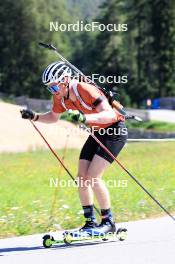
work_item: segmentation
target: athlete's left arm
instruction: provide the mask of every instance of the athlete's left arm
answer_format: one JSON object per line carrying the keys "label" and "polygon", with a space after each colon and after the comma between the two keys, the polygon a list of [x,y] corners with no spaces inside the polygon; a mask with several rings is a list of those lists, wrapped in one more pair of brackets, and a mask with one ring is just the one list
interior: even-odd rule
{"label": "athlete's left arm", "polygon": [[109,104],[107,100],[104,100],[96,106],[96,109],[98,113],[90,114],[85,114],[86,121],[87,125],[89,123],[96,123],[96,122],[100,124],[106,124],[112,122],[117,121],[117,115],[116,113]]}

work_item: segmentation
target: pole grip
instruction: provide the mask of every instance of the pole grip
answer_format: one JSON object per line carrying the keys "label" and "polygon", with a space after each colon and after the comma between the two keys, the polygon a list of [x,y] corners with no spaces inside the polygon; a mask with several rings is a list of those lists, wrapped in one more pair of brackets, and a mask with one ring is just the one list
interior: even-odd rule
{"label": "pole grip", "polygon": [[121,105],[118,101],[114,100],[112,103],[112,107],[116,109],[118,112],[124,116],[126,116],[126,113],[124,109],[123,110],[123,105]]}
{"label": "pole grip", "polygon": [[114,100],[112,103],[112,106],[118,110],[122,110],[123,108],[123,107],[118,101]]}
{"label": "pole grip", "polygon": [[52,44],[48,44],[41,42],[38,43],[40,47],[45,48],[56,51],[57,50],[56,47],[55,48]]}

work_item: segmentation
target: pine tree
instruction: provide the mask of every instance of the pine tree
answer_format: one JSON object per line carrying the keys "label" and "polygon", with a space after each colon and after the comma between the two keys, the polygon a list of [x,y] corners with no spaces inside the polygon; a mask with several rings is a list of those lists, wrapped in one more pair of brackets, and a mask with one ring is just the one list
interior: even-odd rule
{"label": "pine tree", "polygon": [[[41,75],[44,67],[53,61],[58,60],[54,54],[48,51],[38,48],[38,41],[52,42],[54,44],[59,46],[60,51],[64,51],[65,55],[71,54],[70,44],[67,35],[60,32],[49,32],[49,22],[57,20],[65,22],[68,16],[65,7],[64,1],[60,0],[58,1],[48,0],[47,3],[40,0],[19,0],[17,1],[8,0],[0,2],[0,25],[1,29],[0,42],[1,57],[0,66],[0,90],[5,93],[17,95],[28,95],[31,97],[38,97],[43,98],[50,95],[41,85]],[[9,17],[7,14],[10,12]]]}
{"label": "pine tree", "polygon": [[174,89],[175,81],[175,8],[174,1],[170,0],[157,0],[152,2],[152,33],[154,37],[153,44],[152,46],[154,51],[154,60],[156,64],[155,75],[157,79],[158,91],[157,96],[164,97],[169,95],[170,96],[175,95],[175,87]]}
{"label": "pine tree", "polygon": [[[120,83],[119,76],[125,75],[125,66],[123,63],[123,52],[122,54],[123,46],[122,40],[123,38],[122,34],[127,34],[126,32],[108,31],[101,31],[103,32],[98,32],[93,47],[93,51],[91,51],[91,55],[92,65],[93,72],[97,73],[106,77],[110,76],[114,76],[116,78],[116,82],[110,83],[105,83],[106,88],[111,90],[115,90],[118,86],[121,94],[124,94],[123,91],[127,86],[125,86]],[[112,24],[122,24],[124,21],[120,11],[122,1],[118,0],[111,0],[105,2],[101,7],[101,12],[99,16],[96,20],[100,23],[105,25]],[[123,97],[120,98],[126,99],[128,96]],[[103,84],[98,83],[102,86]]]}

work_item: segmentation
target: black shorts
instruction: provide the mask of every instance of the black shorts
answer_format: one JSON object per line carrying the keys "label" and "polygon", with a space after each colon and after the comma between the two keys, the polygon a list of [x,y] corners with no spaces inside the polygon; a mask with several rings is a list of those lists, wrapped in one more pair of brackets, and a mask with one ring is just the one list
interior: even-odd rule
{"label": "black shorts", "polygon": [[[116,157],[124,146],[127,140],[128,135],[127,130],[125,123],[120,121],[104,129],[100,129],[99,131],[95,131],[94,134],[108,149],[112,154]],[[89,160],[87,161],[92,161],[93,158],[95,154],[103,158],[109,162],[111,163],[113,162],[113,158],[96,142],[94,138],[90,135],[84,145],[81,151],[80,155],[80,159]]]}

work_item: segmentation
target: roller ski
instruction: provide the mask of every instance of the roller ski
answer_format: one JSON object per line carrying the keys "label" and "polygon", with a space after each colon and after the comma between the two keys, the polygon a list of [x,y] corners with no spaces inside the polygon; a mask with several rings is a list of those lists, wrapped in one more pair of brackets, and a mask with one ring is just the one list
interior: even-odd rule
{"label": "roller ski", "polygon": [[43,245],[45,248],[49,248],[54,245],[59,244],[71,245],[72,243],[76,242],[91,241],[95,242],[96,241],[115,241],[120,240],[118,241],[123,241],[126,239],[127,235],[127,229],[125,228],[118,228],[117,230],[115,223],[113,223],[109,218],[107,222],[102,220],[101,224],[97,226],[97,224],[92,222],[93,223],[91,223],[87,221],[86,223],[81,229],[72,231],[66,231],[62,234],[62,238],[55,240],[54,237],[48,234],[43,237]]}

